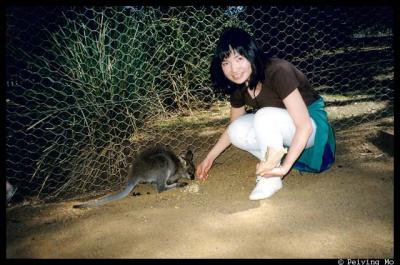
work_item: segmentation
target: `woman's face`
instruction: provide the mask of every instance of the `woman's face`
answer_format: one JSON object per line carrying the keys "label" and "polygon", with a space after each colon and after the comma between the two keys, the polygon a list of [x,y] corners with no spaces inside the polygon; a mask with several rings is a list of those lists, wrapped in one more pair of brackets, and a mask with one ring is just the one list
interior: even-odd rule
{"label": "woman's face", "polygon": [[238,84],[242,84],[248,80],[252,72],[251,65],[250,61],[248,60],[243,56],[238,53],[234,50],[231,50],[231,52],[228,57],[224,59],[221,63],[221,66],[225,77],[234,83]]}

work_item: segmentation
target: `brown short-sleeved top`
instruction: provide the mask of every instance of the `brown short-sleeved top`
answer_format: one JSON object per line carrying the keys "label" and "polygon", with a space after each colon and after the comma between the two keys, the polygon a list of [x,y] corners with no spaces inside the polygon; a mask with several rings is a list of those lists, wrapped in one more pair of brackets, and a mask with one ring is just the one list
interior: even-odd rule
{"label": "brown short-sleeved top", "polygon": [[234,91],[230,96],[230,100],[231,106],[237,108],[246,105],[250,106],[256,109],[264,107],[274,107],[285,108],[282,100],[297,88],[301,95],[307,106],[309,105],[319,98],[319,94],[311,87],[309,82],[305,75],[292,64],[285,60],[277,58],[271,58],[266,62],[265,78],[260,92],[255,99],[251,98],[246,89]]}

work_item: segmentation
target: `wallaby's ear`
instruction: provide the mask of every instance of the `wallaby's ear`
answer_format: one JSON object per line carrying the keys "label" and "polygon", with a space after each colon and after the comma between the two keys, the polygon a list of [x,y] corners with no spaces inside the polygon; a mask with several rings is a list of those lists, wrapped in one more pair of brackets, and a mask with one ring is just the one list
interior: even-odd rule
{"label": "wallaby's ear", "polygon": [[185,159],[190,160],[188,161],[192,161],[193,157],[193,154],[191,150],[188,150],[185,155]]}

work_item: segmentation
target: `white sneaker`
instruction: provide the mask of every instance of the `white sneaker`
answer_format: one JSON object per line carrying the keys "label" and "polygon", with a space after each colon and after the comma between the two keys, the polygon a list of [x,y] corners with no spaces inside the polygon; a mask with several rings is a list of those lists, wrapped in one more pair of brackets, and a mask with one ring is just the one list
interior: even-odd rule
{"label": "white sneaker", "polygon": [[257,176],[257,178],[256,182],[257,182],[256,186],[251,193],[249,197],[250,200],[259,200],[264,199],[270,197],[277,191],[282,188],[282,181],[281,177],[265,177]]}

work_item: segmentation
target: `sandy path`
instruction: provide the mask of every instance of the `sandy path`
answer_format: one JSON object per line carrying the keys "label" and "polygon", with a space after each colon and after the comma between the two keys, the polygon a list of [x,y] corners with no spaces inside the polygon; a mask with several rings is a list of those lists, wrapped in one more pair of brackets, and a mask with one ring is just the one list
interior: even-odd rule
{"label": "sandy path", "polygon": [[[300,174],[294,170],[284,181],[284,187],[270,199],[254,202],[247,199],[254,185],[253,173],[256,160],[233,148],[229,151],[239,153],[241,163],[220,163],[213,168],[209,180],[205,182],[193,181],[186,188],[158,194],[150,187],[144,185],[138,186],[136,191],[141,192],[142,196],[132,196],[99,208],[87,210],[72,209],[73,202],[7,208],[7,248],[6,253],[8,258],[344,258],[389,258],[394,256],[393,232],[394,228],[393,205],[393,158],[370,147],[371,155],[348,156],[345,152],[339,153],[337,161],[332,169],[322,174]],[[186,190],[190,187],[199,187],[198,192]]]}

